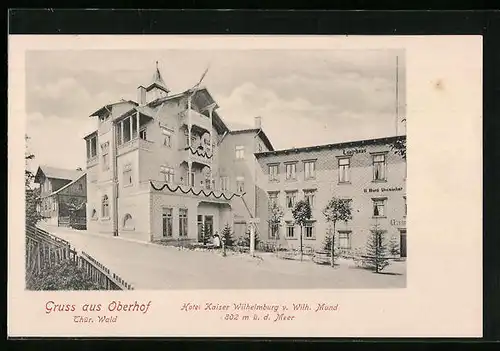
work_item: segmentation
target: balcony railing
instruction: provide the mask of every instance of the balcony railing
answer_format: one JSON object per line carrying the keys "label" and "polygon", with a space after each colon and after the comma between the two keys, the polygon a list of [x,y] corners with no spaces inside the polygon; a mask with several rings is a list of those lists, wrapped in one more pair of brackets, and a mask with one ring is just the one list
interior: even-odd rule
{"label": "balcony railing", "polygon": [[191,124],[199,127],[206,130],[206,131],[211,132],[212,127],[211,124],[210,118],[196,111],[191,109],[192,110],[186,110],[182,112],[182,123],[186,125],[189,125],[189,113],[191,116]]}
{"label": "balcony railing", "polygon": [[188,161],[194,162],[211,167],[212,163],[213,156],[211,153],[204,150],[196,149],[188,147],[181,151],[182,155],[181,162]]}
{"label": "balcony railing", "polygon": [[118,145],[117,150],[117,154],[120,155],[136,149],[147,150],[151,150],[151,148],[152,142],[147,140],[142,139],[137,137],[120,145]]}
{"label": "balcony railing", "polygon": [[225,190],[215,189],[212,185],[210,188],[205,186],[189,186],[189,185],[172,182],[168,182],[155,180],[151,180],[150,183],[151,188],[155,191],[161,192],[174,193],[180,195],[192,196],[206,199],[219,202],[225,202],[229,201],[236,196],[240,196],[244,194],[237,194],[233,192]]}

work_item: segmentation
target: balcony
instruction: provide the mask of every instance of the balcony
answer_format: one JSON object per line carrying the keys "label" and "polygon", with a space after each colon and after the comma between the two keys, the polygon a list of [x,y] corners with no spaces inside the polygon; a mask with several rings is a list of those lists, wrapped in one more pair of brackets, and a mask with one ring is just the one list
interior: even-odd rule
{"label": "balcony", "polygon": [[202,129],[206,131],[211,132],[212,128],[210,118],[191,109],[192,110],[186,110],[182,112],[182,123],[187,126],[189,126],[189,113],[191,116],[191,125]]}
{"label": "balcony", "polygon": [[197,186],[190,186],[185,184],[177,183],[169,183],[162,181],[150,181],[150,185],[153,192],[170,193],[178,195],[181,195],[198,198],[203,201],[208,201],[216,203],[227,204],[233,198],[240,195],[234,193],[230,191],[222,191],[222,190]]}
{"label": "balcony", "polygon": [[117,146],[117,155],[119,156],[134,150],[138,149],[142,150],[151,151],[152,146],[153,142],[139,138],[135,138],[127,142]]}
{"label": "balcony", "polygon": [[186,162],[194,162],[204,166],[212,167],[212,160],[213,158],[211,154],[203,150],[190,148],[188,147],[181,151],[181,163]]}

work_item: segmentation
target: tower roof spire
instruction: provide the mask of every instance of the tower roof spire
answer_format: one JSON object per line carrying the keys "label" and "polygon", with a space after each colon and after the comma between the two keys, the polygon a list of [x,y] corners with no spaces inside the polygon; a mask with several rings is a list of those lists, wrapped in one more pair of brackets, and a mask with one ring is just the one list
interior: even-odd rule
{"label": "tower roof spire", "polygon": [[169,90],[164,80],[163,79],[158,66],[158,61],[156,61],[156,69],[154,74],[152,78],[152,80],[147,89],[149,90],[153,88],[153,87],[157,87],[167,92],[169,92]]}

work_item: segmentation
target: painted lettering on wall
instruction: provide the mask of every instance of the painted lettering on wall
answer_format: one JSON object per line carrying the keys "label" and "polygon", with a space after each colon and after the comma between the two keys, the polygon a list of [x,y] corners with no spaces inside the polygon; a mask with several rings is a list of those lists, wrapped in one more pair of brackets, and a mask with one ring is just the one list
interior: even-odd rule
{"label": "painted lettering on wall", "polygon": [[379,193],[388,192],[401,191],[404,189],[401,187],[383,187],[381,188],[366,188],[364,189],[364,193]]}
{"label": "painted lettering on wall", "polygon": [[406,220],[401,220],[391,219],[390,224],[393,226],[406,226]]}
{"label": "painted lettering on wall", "polygon": [[366,149],[364,148],[356,148],[354,149],[344,149],[343,151],[343,155],[347,156],[351,156],[355,154],[364,153],[366,153]]}

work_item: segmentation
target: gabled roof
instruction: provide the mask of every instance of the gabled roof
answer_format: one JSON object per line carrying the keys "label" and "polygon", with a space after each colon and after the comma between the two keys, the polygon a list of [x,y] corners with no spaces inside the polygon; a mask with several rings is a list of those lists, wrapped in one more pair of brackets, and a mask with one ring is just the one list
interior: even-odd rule
{"label": "gabled roof", "polygon": [[247,129],[235,130],[228,132],[233,135],[237,134],[252,133],[256,133],[261,139],[269,150],[270,151],[274,151],[274,148],[269,139],[265,133],[262,128],[250,128],[252,129]]}
{"label": "gabled roof", "polygon": [[111,107],[118,104],[127,103],[132,104],[136,106],[138,105],[138,103],[134,101],[130,100],[122,100],[117,102],[109,104],[108,104],[100,108],[89,116],[90,117],[94,117],[96,116],[101,117],[104,113],[109,112],[110,107]]}
{"label": "gabled roof", "polygon": [[68,188],[72,185],[76,183],[78,181],[85,176],[86,176],[86,173],[82,173],[79,177],[67,184],[55,191],[48,195],[48,196],[52,196],[57,194],[61,192],[63,190]]}
{"label": "gabled roof", "polygon": [[[192,100],[198,107],[203,108],[215,104],[218,106],[206,87],[198,87],[194,93]],[[188,96],[188,95],[194,92],[189,90],[180,93],[161,98],[150,102],[147,106],[155,107],[167,101],[168,101]],[[214,124],[216,128],[219,133],[229,132],[229,129],[224,122],[215,108],[212,115]]]}
{"label": "gabled roof", "polygon": [[40,178],[43,174],[47,178],[68,180],[72,181],[78,178],[82,175],[83,171],[57,168],[49,166],[44,165],[40,165],[36,173],[35,178],[35,182],[40,184]]}

